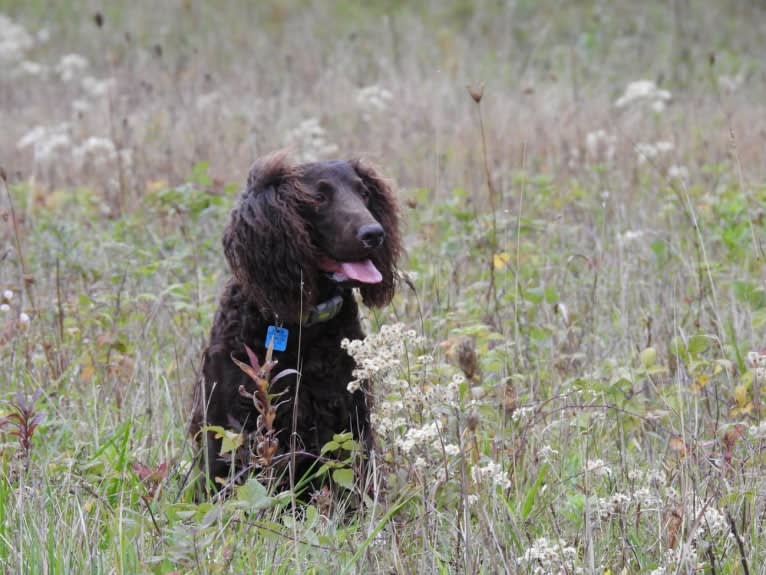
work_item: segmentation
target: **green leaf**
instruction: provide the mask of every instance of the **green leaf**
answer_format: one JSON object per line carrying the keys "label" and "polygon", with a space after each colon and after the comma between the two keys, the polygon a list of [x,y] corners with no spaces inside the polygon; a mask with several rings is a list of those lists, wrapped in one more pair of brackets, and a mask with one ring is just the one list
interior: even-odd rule
{"label": "green leaf", "polygon": [[651,249],[655,256],[658,267],[662,268],[666,264],[669,259],[669,252],[667,244],[662,240],[656,240],[650,244]]}
{"label": "green leaf", "polygon": [[332,474],[333,481],[339,485],[349,490],[353,490],[354,486],[354,474],[353,469],[347,468],[343,468],[334,470]]}
{"label": "green leaf", "polygon": [[686,346],[681,338],[676,336],[671,339],[669,346],[669,351],[672,356],[676,356],[685,361],[688,359],[688,354]]}
{"label": "green leaf", "polygon": [[336,441],[333,440],[328,442],[323,446],[321,450],[321,454],[326,454],[324,453],[336,451],[340,448],[340,444]]}
{"label": "green leaf", "polygon": [[221,426],[205,426],[200,430],[203,432],[210,432],[214,433],[216,439],[222,439],[221,455],[230,452],[236,451],[243,443],[243,436],[239,433],[234,432],[226,429]]}
{"label": "green leaf", "polygon": [[657,352],[654,347],[646,347],[640,354],[640,358],[642,366],[646,369],[648,369],[654,366],[656,362]]}
{"label": "green leaf", "polygon": [[694,335],[690,337],[688,344],[688,353],[693,356],[698,355],[706,350],[709,344],[710,340],[709,336],[701,335]]}
{"label": "green leaf", "polygon": [[546,287],[544,291],[545,302],[551,305],[558,303],[561,300],[557,291],[554,287]]}
{"label": "green leaf", "polygon": [[536,287],[528,289],[524,293],[524,299],[534,304],[538,304],[542,302],[544,298],[544,290],[540,287]]}
{"label": "green leaf", "polygon": [[261,510],[269,508],[273,506],[275,502],[274,498],[269,496],[267,489],[255,478],[250,478],[246,483],[237,489],[237,501],[243,506],[251,510]]}
{"label": "green leaf", "polygon": [[521,513],[522,520],[526,520],[530,513],[534,505],[538,493],[544,482],[548,467],[548,463],[544,463],[540,468],[536,480],[529,490],[526,495],[522,506]]}
{"label": "green leaf", "polygon": [[352,451],[356,451],[360,449],[358,442],[352,439],[350,439],[342,443],[341,447],[343,450]]}
{"label": "green leaf", "polygon": [[749,305],[754,309],[760,309],[766,307],[766,294],[761,286],[753,282],[741,281],[735,281],[733,284],[733,288],[736,298],[740,301]]}

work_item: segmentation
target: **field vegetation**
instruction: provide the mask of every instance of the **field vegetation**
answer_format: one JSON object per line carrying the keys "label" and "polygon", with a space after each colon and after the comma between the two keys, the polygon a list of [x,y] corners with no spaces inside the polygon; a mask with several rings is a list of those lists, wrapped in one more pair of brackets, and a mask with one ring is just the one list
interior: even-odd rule
{"label": "field vegetation", "polygon": [[[277,1],[59,2],[0,0],[0,565],[4,573],[430,573],[615,574],[766,573],[766,415],[762,382],[766,376],[766,70],[766,8],[762,2],[718,1],[481,0],[337,2]],[[383,487],[367,495],[344,463],[325,470],[336,478],[337,494],[318,493],[309,505],[293,507],[290,496],[251,480],[225,501],[194,501],[195,455],[186,430],[200,354],[227,274],[219,237],[253,159],[286,146],[297,161],[362,155],[397,181],[407,250],[398,294],[390,308],[364,313],[369,339],[346,346],[375,385],[375,478]],[[328,450],[352,447],[342,435]]]}

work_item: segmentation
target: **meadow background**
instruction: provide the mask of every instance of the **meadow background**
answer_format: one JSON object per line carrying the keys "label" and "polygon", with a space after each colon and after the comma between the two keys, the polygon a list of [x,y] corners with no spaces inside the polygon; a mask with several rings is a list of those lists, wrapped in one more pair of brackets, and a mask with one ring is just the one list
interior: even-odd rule
{"label": "meadow background", "polygon": [[[123,2],[0,0],[0,359],[0,565],[4,573],[766,573],[766,430],[761,383],[766,375],[766,269],[764,265],[766,178],[766,4],[742,0],[598,1],[402,1]],[[399,294],[389,308],[365,315],[371,341],[352,349],[376,386],[377,476],[386,486],[352,513],[320,496],[303,509],[252,481],[223,503],[193,501],[193,453],[186,429],[198,360],[226,274],[219,236],[253,159],[286,146],[297,161],[358,155],[372,160],[398,183],[407,251]]]}

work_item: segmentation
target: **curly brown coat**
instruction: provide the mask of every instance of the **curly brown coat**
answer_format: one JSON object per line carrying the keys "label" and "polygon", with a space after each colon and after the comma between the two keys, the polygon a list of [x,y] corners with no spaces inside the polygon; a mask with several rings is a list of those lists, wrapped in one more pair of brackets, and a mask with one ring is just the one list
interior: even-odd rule
{"label": "curly brown coat", "polygon": [[[191,432],[201,446],[205,473],[215,486],[215,478],[240,478],[247,473],[249,461],[220,455],[221,442],[212,431],[200,432],[205,425],[220,426],[247,434],[256,430],[257,413],[251,400],[239,395],[240,385],[252,391],[253,383],[232,360],[248,361],[244,346],[249,346],[263,363],[266,352],[266,333],[270,324],[288,329],[286,350],[273,352],[278,363],[272,372],[270,392],[278,405],[274,427],[279,444],[278,454],[289,454],[293,430],[298,463],[295,478],[307,470],[333,435],[349,430],[368,450],[371,446],[367,385],[351,394],[347,389],[355,363],[341,347],[341,340],[364,338],[352,289],[357,287],[366,306],[386,306],[394,295],[397,260],[401,251],[397,206],[393,190],[374,168],[360,161],[329,161],[292,166],[282,153],[258,161],[251,170],[245,190],[233,211],[223,238],[224,252],[233,275],[222,295],[202,362],[201,379],[195,387]],[[307,324],[307,313],[327,300],[340,301],[342,305],[330,319]],[[291,369],[301,373],[276,379],[280,372]]]}

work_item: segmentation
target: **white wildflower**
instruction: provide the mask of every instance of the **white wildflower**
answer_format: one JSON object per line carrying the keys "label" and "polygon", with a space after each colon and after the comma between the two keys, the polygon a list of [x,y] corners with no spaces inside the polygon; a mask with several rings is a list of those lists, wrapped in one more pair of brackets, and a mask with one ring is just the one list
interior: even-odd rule
{"label": "white wildflower", "polygon": [[644,472],[640,469],[634,469],[629,471],[627,475],[629,480],[635,482],[639,481],[639,482],[643,480],[644,476]]}
{"label": "white wildflower", "polygon": [[355,95],[355,102],[357,106],[362,112],[363,118],[368,121],[371,120],[374,113],[382,113],[388,110],[393,99],[391,92],[384,88],[376,84],[365,87],[358,90]]}
{"label": "white wildflower", "polygon": [[628,84],[623,94],[615,103],[615,107],[622,108],[640,102],[648,102],[654,111],[659,112],[663,111],[667,102],[671,99],[671,93],[666,90],[659,89],[654,82],[647,80],[640,80]]}
{"label": "white wildflower", "polygon": [[452,376],[451,380],[451,384],[458,386],[463,385],[461,384],[465,383],[466,379],[464,375],[460,373],[457,373]]}
{"label": "white wildflower", "polygon": [[35,163],[42,164],[46,164],[59,156],[61,152],[71,146],[71,141],[68,134],[69,130],[69,125],[65,123],[50,127],[38,126],[25,134],[17,143],[16,147],[20,150],[28,148],[32,148]]}
{"label": "white wildflower", "polygon": [[535,575],[544,575],[569,573],[573,564],[577,557],[577,551],[573,546],[568,546],[562,541],[554,543],[545,538],[537,538],[526,551],[523,556],[518,557],[517,560],[528,568]]}
{"label": "white wildflower", "polygon": [[358,379],[352,381],[347,384],[347,390],[349,393],[353,393],[360,389],[361,385],[361,381]]}
{"label": "white wildflower", "polygon": [[125,168],[130,168],[133,163],[133,151],[127,148],[123,148],[118,151],[118,155],[124,169]]}
{"label": "white wildflower", "polygon": [[499,463],[492,461],[487,461],[483,466],[474,465],[471,470],[471,475],[473,479],[477,484],[485,481],[489,481],[496,486],[505,489],[510,488],[511,482],[507,474]]}
{"label": "white wildflower", "polygon": [[0,304],[0,312],[5,313],[9,312],[11,308],[10,307],[7,303],[2,303],[4,304]]}
{"label": "white wildflower", "polygon": [[638,156],[639,163],[642,164],[656,157],[658,153],[656,148],[652,144],[644,143],[639,143],[635,145],[635,150]]}
{"label": "white wildflower", "polygon": [[51,34],[50,28],[44,27],[37,31],[35,35],[35,39],[38,44],[46,44],[50,40]]}
{"label": "white wildflower", "polygon": [[766,378],[766,353],[759,351],[751,351],[747,353],[746,364],[750,369],[754,369],[756,376],[760,379]]}
{"label": "white wildflower", "polygon": [[397,439],[397,445],[404,453],[409,454],[417,446],[421,446],[431,450],[434,443],[438,438],[438,430],[436,423],[432,422],[419,428],[412,428],[407,431],[404,438]]}
{"label": "white wildflower", "polygon": [[658,153],[658,154],[662,154],[667,153],[673,150],[674,146],[673,142],[667,141],[659,141],[655,143],[655,147]]}
{"label": "white wildflower", "polygon": [[34,145],[42,138],[47,134],[46,128],[42,126],[37,126],[25,134],[17,143],[16,147],[20,150]]}
{"label": "white wildflower", "polygon": [[740,88],[744,81],[744,76],[741,72],[734,76],[722,75],[718,77],[718,83],[721,88],[728,92],[732,93],[736,91]]}
{"label": "white wildflower", "polygon": [[424,355],[419,355],[416,359],[417,363],[423,366],[432,365],[434,362],[434,358],[432,355],[428,354],[422,354]]}
{"label": "white wildflower", "polygon": [[86,94],[92,98],[95,99],[101,98],[109,94],[116,86],[116,80],[113,78],[108,78],[101,80],[99,80],[90,76],[86,76],[81,80],[81,85]]}
{"label": "white wildflower", "polygon": [[91,108],[91,104],[87,100],[81,99],[76,99],[71,102],[72,110],[77,114],[84,114],[88,112]]}
{"label": "white wildflower", "polygon": [[338,151],[338,147],[326,140],[326,133],[324,129],[320,124],[318,118],[309,118],[299,124],[296,128],[289,132],[287,137],[288,143],[294,146],[298,149],[297,155],[299,160],[305,162],[313,162]]}
{"label": "white wildflower", "polygon": [[48,73],[48,68],[45,66],[36,62],[25,60],[19,64],[15,71],[15,75],[20,76],[43,77]]}
{"label": "white wildflower", "polygon": [[577,169],[580,163],[580,152],[579,148],[575,146],[571,146],[569,149],[569,156],[567,161],[567,165],[570,170],[574,170]]}
{"label": "white wildflower", "polygon": [[637,143],[635,146],[635,150],[638,156],[639,163],[641,164],[654,159],[673,150],[674,146],[672,142],[664,141],[659,141],[653,144],[649,143]]}
{"label": "white wildflower", "polygon": [[651,469],[647,474],[646,479],[648,484],[652,486],[659,487],[666,485],[666,479],[665,475],[662,471],[655,469]]}
{"label": "white wildflower", "polygon": [[11,289],[7,289],[2,292],[2,296],[3,300],[7,301],[11,301],[13,299],[14,293]]}
{"label": "white wildflower", "polygon": [[56,67],[56,71],[64,82],[68,82],[75,78],[88,67],[88,61],[82,55],[71,53],[63,56],[59,61]]}
{"label": "white wildflower", "polygon": [[625,514],[628,509],[631,499],[628,495],[621,493],[615,493],[609,497],[599,499],[598,504],[599,514],[602,520],[606,520],[613,516]]}
{"label": "white wildflower", "polygon": [[221,93],[217,91],[212,91],[196,97],[195,106],[198,111],[202,112],[219,107],[222,99]]}
{"label": "white wildflower", "polygon": [[17,62],[22,59],[24,52],[31,48],[34,42],[32,36],[28,33],[24,27],[16,23],[4,14],[0,14],[0,64],[6,63],[11,64]]}
{"label": "white wildflower", "polygon": [[90,137],[74,149],[72,153],[76,163],[81,167],[87,164],[91,164],[95,166],[103,166],[115,160],[117,153],[115,144],[111,139],[99,137]]}
{"label": "white wildflower", "polygon": [[612,476],[612,471],[610,467],[605,464],[603,460],[599,459],[592,459],[587,461],[586,466],[586,472],[592,473],[594,476],[599,477],[606,478]]}
{"label": "white wildflower", "polygon": [[444,446],[445,453],[449,456],[455,456],[459,455],[461,451],[459,446],[452,444],[448,444]]}
{"label": "white wildflower", "polygon": [[669,180],[676,180],[683,183],[688,183],[689,179],[689,173],[688,169],[684,166],[674,164],[669,167],[667,175]]}
{"label": "white wildflower", "polygon": [[749,431],[749,435],[754,438],[758,439],[762,439],[766,438],[766,420],[758,425],[750,426]]}
{"label": "white wildflower", "polygon": [[587,158],[591,161],[613,161],[615,154],[616,137],[608,133],[602,129],[600,129],[593,132],[589,132],[586,136],[585,142]]}
{"label": "white wildflower", "polygon": [[19,323],[24,327],[28,326],[31,320],[30,321],[30,316],[26,313],[22,312],[19,316]]}
{"label": "white wildflower", "polygon": [[644,231],[640,230],[627,230],[620,236],[620,240],[625,243],[628,243],[641,238],[644,236]]}
{"label": "white wildflower", "polygon": [[416,388],[411,388],[408,392],[408,401],[433,405],[446,405],[457,406],[460,389],[460,378],[453,377],[449,383],[445,384],[438,383],[426,386],[424,391]]}
{"label": "white wildflower", "polygon": [[535,409],[533,406],[523,406],[517,408],[513,413],[511,417],[513,422],[519,422],[525,419],[529,415],[534,413]]}
{"label": "white wildflower", "polygon": [[375,84],[359,89],[355,96],[355,101],[360,107],[367,108],[371,108],[380,111],[385,111],[393,98],[391,92],[381,86]]}
{"label": "white wildflower", "polygon": [[655,495],[646,487],[643,487],[636,490],[632,495],[634,501],[640,505],[645,510],[656,510],[660,508],[661,504],[660,498]]}
{"label": "white wildflower", "polygon": [[713,536],[728,532],[729,528],[726,517],[717,509],[710,505],[704,510],[704,518],[701,526]]}
{"label": "white wildflower", "polygon": [[554,456],[559,455],[559,451],[554,449],[549,445],[544,445],[538,450],[537,455],[541,460],[549,463],[552,462]]}

